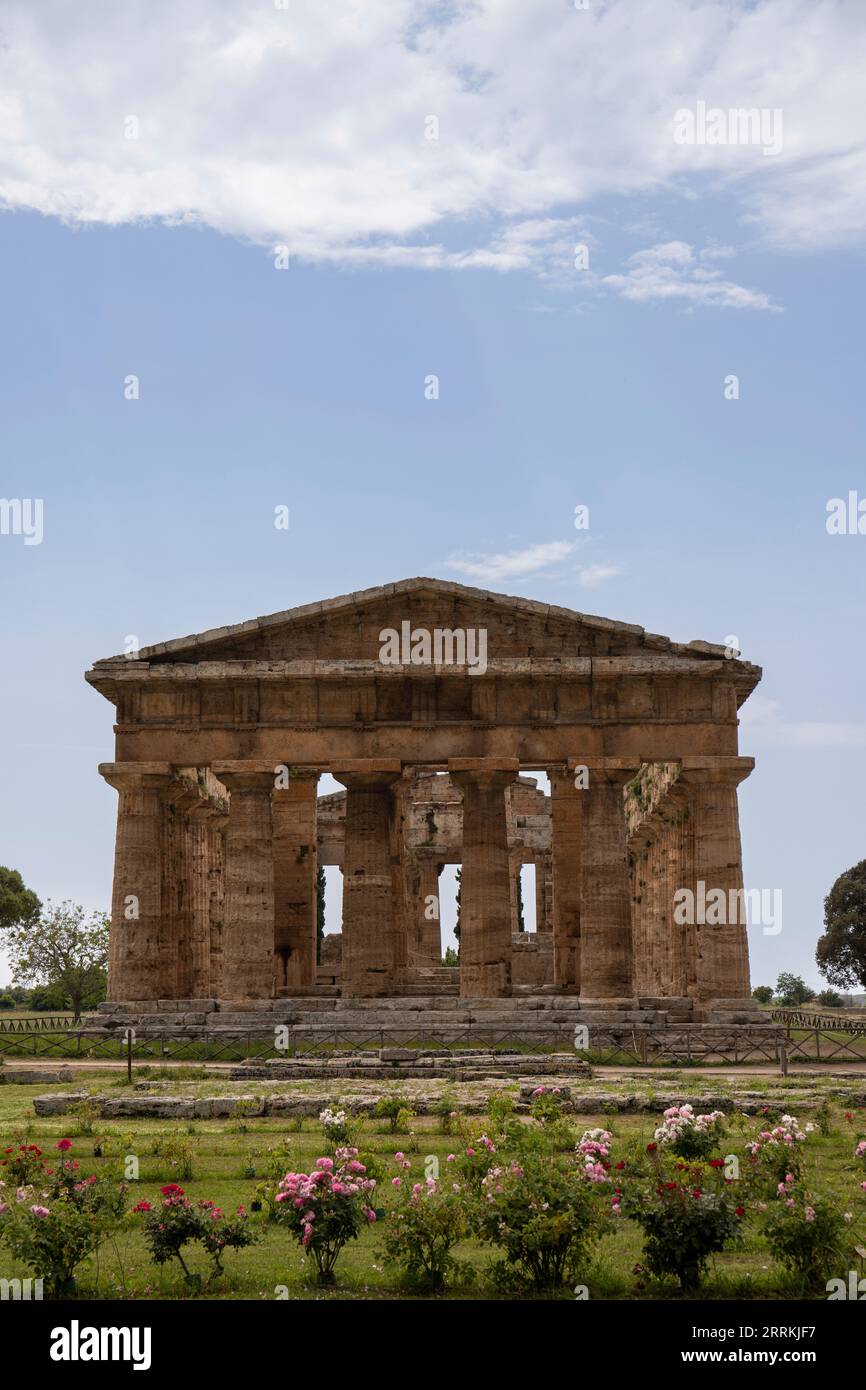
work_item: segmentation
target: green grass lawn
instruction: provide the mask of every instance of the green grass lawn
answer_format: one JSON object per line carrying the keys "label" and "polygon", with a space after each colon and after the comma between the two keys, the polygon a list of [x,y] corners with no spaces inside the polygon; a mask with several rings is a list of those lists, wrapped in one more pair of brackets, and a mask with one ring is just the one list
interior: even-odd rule
{"label": "green grass lawn", "polygon": [[[91,1134],[80,1134],[75,1116],[33,1119],[33,1087],[6,1084],[0,1088],[0,1140],[37,1143],[49,1154],[59,1138],[70,1137],[85,1174],[108,1167],[119,1175],[125,1154],[135,1154],[140,1164],[131,1202],[158,1197],[159,1184],[179,1180],[192,1200],[211,1198],[227,1212],[254,1200],[256,1185],[266,1177],[268,1147],[288,1143],[288,1166],[304,1172],[328,1148],[315,1118],[175,1121],[95,1120]],[[375,1224],[339,1255],[336,1288],[323,1290],[314,1283],[314,1267],[282,1227],[256,1216],[264,1236],[259,1245],[225,1254],[226,1276],[213,1291],[196,1294],[197,1299],[275,1299],[281,1285],[292,1299],[327,1298],[395,1299],[408,1297],[396,1270],[384,1266]],[[158,1270],[150,1261],[140,1233],[140,1218],[129,1215],[113,1237],[78,1272],[79,1295],[86,1298],[186,1298],[191,1294],[177,1265]],[[829,1130],[810,1137],[805,1147],[805,1179],[832,1194],[843,1210],[852,1211],[850,1268],[864,1272],[853,1246],[866,1246],[866,1197],[857,1186],[864,1176],[851,1155],[855,1142],[866,1135],[866,1114],[861,1107],[846,1121],[843,1103],[829,1108]],[[596,1250],[594,1261],[581,1277],[593,1298],[677,1298],[677,1286],[645,1280],[641,1289],[632,1269],[641,1259],[642,1233],[624,1217]],[[700,1298],[783,1298],[791,1289],[750,1225],[743,1245],[715,1258]],[[435,1116],[412,1118],[409,1133],[385,1134],[387,1122],[369,1118],[358,1122],[358,1145],[379,1157],[392,1175],[391,1159],[398,1148],[412,1160],[412,1180],[423,1179],[425,1157],[436,1154],[442,1168],[461,1140],[443,1133]],[[575,1140],[588,1128],[601,1125],[614,1133],[614,1152],[629,1140],[650,1141],[660,1114],[606,1114],[571,1116]],[[496,1297],[483,1272],[499,1252],[470,1240],[454,1252],[478,1269],[477,1283],[449,1288],[444,1298]],[[193,1174],[189,1179],[153,1151],[154,1143],[173,1134],[192,1148]],[[728,1120],[725,1152],[738,1152],[763,1123],[736,1113]],[[229,1088],[196,1072],[168,1083],[171,1093],[219,1093]],[[115,1072],[87,1076],[87,1089],[117,1094],[122,1083]],[[0,1277],[26,1277],[28,1270],[14,1264],[0,1244]],[[207,1257],[193,1246],[188,1262],[193,1271],[207,1274]],[[618,1083],[623,1090],[647,1089],[644,1077]],[[484,1116],[466,1121],[476,1134],[485,1130]],[[776,1081],[772,1103],[779,1105],[786,1089]],[[387,1205],[387,1180],[377,1201]],[[695,1078],[686,1077],[681,1084],[694,1089]],[[93,1157],[100,1138],[104,1154]],[[815,1116],[800,1111],[801,1123]],[[574,1298],[569,1288],[560,1297]]]}

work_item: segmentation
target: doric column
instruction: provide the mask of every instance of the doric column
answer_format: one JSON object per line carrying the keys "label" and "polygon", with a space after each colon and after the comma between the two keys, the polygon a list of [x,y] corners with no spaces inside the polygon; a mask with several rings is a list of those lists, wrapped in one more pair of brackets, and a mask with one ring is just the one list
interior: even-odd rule
{"label": "doric column", "polygon": [[230,798],[225,850],[225,918],[223,938],[221,995],[228,999],[270,998],[274,992],[274,868],[271,800],[275,779],[273,767],[267,771],[245,767],[243,763],[215,764],[213,771],[230,792]]}
{"label": "doric column", "polygon": [[406,857],[406,874],[408,929],[407,963],[411,969],[421,966],[439,966],[442,954],[438,896],[439,864],[431,857],[408,851]]}
{"label": "doric column", "polygon": [[551,878],[550,861],[551,857],[549,851],[537,851],[534,856],[535,874],[536,932],[541,934],[552,930],[552,923],[550,919]]}
{"label": "doric column", "polygon": [[169,999],[189,997],[190,872],[187,835],[187,819],[180,802],[185,792],[179,782],[171,782],[163,792],[163,812],[161,824],[161,912],[159,934],[159,997]]}
{"label": "doric column", "polygon": [[153,1000],[159,997],[159,934],[161,911],[163,794],[173,774],[169,763],[100,764],[99,772],[119,793],[109,955],[108,998],[117,1001]]}
{"label": "doric column", "polygon": [[171,905],[163,923],[166,935],[162,967],[165,974],[164,998],[204,998],[208,993],[209,970],[209,932],[207,928],[205,889],[207,880],[206,851],[206,832],[197,808],[207,805],[206,794],[193,783],[178,783],[169,791],[165,828],[167,845],[165,859],[167,877],[165,898]]}
{"label": "doric column", "polygon": [[551,788],[550,806],[553,932],[554,938],[554,982],[562,990],[576,994],[580,989],[581,917],[583,835],[583,800],[587,790],[576,788],[574,769],[559,766],[548,769]]}
{"label": "doric column", "polygon": [[696,957],[695,966],[695,996],[699,1001],[748,999],[750,995],[747,934],[737,794],[737,786],[754,769],[753,758],[732,758],[726,763],[719,762],[706,767],[692,767],[686,759],[679,779],[689,792],[689,812],[693,827],[693,880],[682,885],[694,893]]}
{"label": "doric column", "polygon": [[275,969],[277,990],[307,989],[314,984],[316,973],[317,907],[316,881],[317,875],[317,797],[318,771],[290,771],[288,788],[274,791],[272,803],[275,869]]}
{"label": "doric column", "polygon": [[520,929],[520,923],[519,904],[518,900],[521,887],[521,877],[522,863],[519,852],[511,850],[509,854],[509,872],[511,907],[512,933],[517,934]]}
{"label": "doric column", "polygon": [[204,796],[192,798],[187,809],[189,844],[189,865],[191,874],[189,976],[190,993],[193,998],[218,997],[214,986],[214,900],[215,874],[222,878],[222,839],[218,827],[227,822],[226,809]]}
{"label": "doric column", "polygon": [[652,980],[650,964],[650,886],[649,881],[652,843],[650,839],[650,826],[645,820],[629,839],[628,844],[630,866],[634,988],[636,995],[652,995]]}
{"label": "doric column", "polygon": [[349,997],[376,997],[398,992],[403,982],[405,951],[403,936],[405,892],[399,854],[395,854],[395,807],[393,790],[401,776],[401,764],[391,762],[376,766],[362,760],[333,770],[333,776],[346,787],[341,980],[342,995]]}
{"label": "doric column", "polygon": [[210,982],[206,994],[214,998],[219,998],[223,995],[222,984],[223,938],[225,922],[225,847],[228,823],[227,807],[224,811],[214,813],[207,822],[208,852],[208,905]]}
{"label": "doric column", "polygon": [[460,926],[460,992],[463,997],[493,998],[511,995],[511,930],[512,916],[505,790],[516,778],[519,766],[516,760],[504,766],[485,759],[457,759],[449,761],[449,772],[463,793],[463,833]]}
{"label": "doric column", "polygon": [[611,758],[597,764],[590,763],[588,789],[578,793],[583,799],[582,877],[583,881],[580,927],[580,995],[587,1001],[611,1001],[633,997],[633,957],[630,902],[630,879],[623,789],[636,770],[635,764],[623,759]]}

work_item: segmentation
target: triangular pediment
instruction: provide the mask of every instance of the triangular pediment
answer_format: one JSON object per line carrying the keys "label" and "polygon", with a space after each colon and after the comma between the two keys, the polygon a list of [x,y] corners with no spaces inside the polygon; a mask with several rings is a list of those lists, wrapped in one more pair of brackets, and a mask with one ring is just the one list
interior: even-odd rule
{"label": "triangular pediment", "polygon": [[[503,660],[643,656],[676,666],[676,659],[720,661],[725,655],[725,648],[701,642],[678,644],[640,627],[546,603],[421,576],[308,604],[244,622],[144,647],[137,658],[152,665],[210,662],[376,660],[382,630],[400,631],[406,622],[414,629],[486,629],[488,657]],[[116,657],[95,663],[97,668],[128,658]]]}

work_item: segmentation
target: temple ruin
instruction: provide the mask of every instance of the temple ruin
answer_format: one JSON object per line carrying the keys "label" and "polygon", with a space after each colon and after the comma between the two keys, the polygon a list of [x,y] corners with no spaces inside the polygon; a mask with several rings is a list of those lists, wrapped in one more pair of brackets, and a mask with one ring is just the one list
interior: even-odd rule
{"label": "temple ruin", "polygon": [[[109,1000],[142,1011],[271,1008],[269,1001],[384,1001],[422,996],[530,1007],[543,998],[563,999],[572,1011],[723,1022],[752,1018],[745,921],[678,920],[677,893],[720,890],[729,901],[743,902],[737,787],[754,765],[738,751],[738,709],[760,680],[761,670],[719,646],[697,641],[682,645],[636,626],[439,580],[416,577],[97,661],[85,677],[116,709],[115,760],[99,770],[119,794],[109,973]],[[437,879],[442,864],[461,864],[459,966],[443,967]],[[345,877],[340,942],[317,939],[318,865],[339,864]],[[535,932],[520,932],[516,909],[517,876],[525,863],[535,864]],[[319,796],[321,774],[330,773],[345,790]]]}

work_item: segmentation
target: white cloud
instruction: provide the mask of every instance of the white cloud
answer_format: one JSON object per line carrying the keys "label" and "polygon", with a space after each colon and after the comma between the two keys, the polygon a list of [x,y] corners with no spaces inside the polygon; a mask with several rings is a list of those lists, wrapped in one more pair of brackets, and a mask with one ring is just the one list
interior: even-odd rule
{"label": "white cloud", "polygon": [[551,541],[526,547],[520,550],[490,555],[477,555],[465,557],[451,556],[445,563],[447,568],[475,579],[486,581],[494,581],[537,573],[570,557],[576,549],[576,542]]}
{"label": "white cloud", "polygon": [[597,588],[608,579],[616,577],[622,573],[620,568],[612,565],[594,564],[580,570],[578,580],[581,587],[590,588]]}
{"label": "white cloud", "polygon": [[[568,560],[573,560],[578,549],[578,542],[550,541],[529,546],[514,551],[487,555],[451,556],[444,563],[446,568],[479,581],[494,582],[521,576],[535,575],[542,571],[549,574]],[[620,574],[621,570],[616,566],[597,563],[576,568],[577,580],[581,587],[596,588],[605,581]]]}
{"label": "white cloud", "polygon": [[[0,15],[0,206],[31,209],[75,223],[196,222],[267,246],[285,242],[297,256],[354,263],[550,270],[551,263],[570,269],[574,218],[603,196],[629,197],[659,194],[722,197],[771,245],[808,248],[862,242],[866,236],[866,163],[861,73],[866,69],[866,21],[861,0],[667,0],[663,10],[629,0],[597,0],[584,12],[561,0],[540,7],[521,0],[456,0],[447,7],[414,0],[292,0],[289,8],[215,0],[149,0],[148,5],[5,0]],[[771,158],[756,146],[677,145],[673,139],[674,113],[699,101],[718,107],[782,109],[785,147]],[[622,276],[629,297],[757,305],[754,291],[714,278],[671,275],[671,261]],[[138,117],[139,139],[123,138],[126,117]],[[439,120],[439,140],[424,138],[429,115]]]}
{"label": "white cloud", "polygon": [[745,703],[740,714],[741,727],[748,730],[750,739],[796,749],[843,749],[866,748],[866,724],[856,723],[812,721],[790,722],[783,718],[781,701],[753,693]]}
{"label": "white cloud", "polygon": [[627,299],[639,302],[658,300],[680,300],[691,306],[777,310],[764,292],[751,290],[723,277],[721,271],[708,268],[704,262],[721,258],[727,254],[729,248],[708,248],[696,257],[691,246],[681,241],[657,245],[636,253],[629,258],[627,273],[602,276],[602,282]]}

